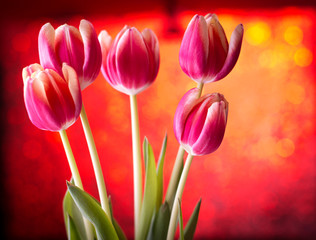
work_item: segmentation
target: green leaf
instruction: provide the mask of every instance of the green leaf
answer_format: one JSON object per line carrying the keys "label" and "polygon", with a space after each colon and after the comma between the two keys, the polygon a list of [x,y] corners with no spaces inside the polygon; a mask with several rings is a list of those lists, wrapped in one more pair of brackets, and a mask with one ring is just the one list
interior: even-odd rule
{"label": "green leaf", "polygon": [[149,234],[148,235],[147,240],[165,240],[167,237],[168,230],[170,218],[171,214],[169,206],[167,202],[164,202],[166,203],[162,204],[159,210],[155,216],[154,222]]}
{"label": "green leaf", "polygon": [[150,225],[146,239],[147,240],[153,240],[154,238],[154,234],[153,232],[154,226],[156,219],[156,212],[154,212],[152,217]]}
{"label": "green leaf", "polygon": [[67,226],[68,224],[67,228],[67,232],[68,240],[82,240],[82,237],[81,237],[79,232],[78,232],[76,227],[74,221],[70,215],[67,215],[67,220],[68,218],[67,224],[68,222]]}
{"label": "green leaf", "polygon": [[63,206],[64,220],[67,234],[69,237],[69,217],[72,219],[74,227],[76,228],[78,232],[81,237],[81,239],[87,239],[86,230],[83,219],[83,217],[79,209],[72,198],[68,190],[67,190],[63,200]]}
{"label": "green leaf", "polygon": [[145,239],[149,229],[152,217],[154,213],[156,205],[157,193],[157,180],[156,171],[155,160],[152,148],[148,142],[147,138],[145,137],[143,147],[144,145],[144,156],[146,173],[145,178],[145,185],[143,201],[140,214],[139,226],[137,226],[136,233],[136,239],[141,240]]}
{"label": "green leaf", "polygon": [[163,197],[163,170],[165,154],[166,150],[167,142],[167,134],[165,134],[165,135],[161,150],[157,167],[157,195],[156,208],[157,212],[159,210],[162,203]]}
{"label": "green leaf", "polygon": [[122,229],[114,217],[113,212],[112,204],[111,199],[109,196],[109,204],[111,216],[111,219],[117,234],[117,235],[119,239],[120,240],[127,240],[127,239]]}
{"label": "green leaf", "polygon": [[118,240],[118,237],[114,228],[110,220],[95,199],[86,192],[77,187],[71,183],[67,182],[68,189],[71,195],[81,212],[83,216],[89,220],[94,226],[96,230],[98,240],[107,240],[105,239],[114,240]]}
{"label": "green leaf", "polygon": [[178,200],[179,212],[179,229],[180,235],[179,239],[182,240],[184,240],[183,225],[183,220],[181,206],[180,200]]}
{"label": "green leaf", "polygon": [[184,233],[184,239],[187,240],[193,240],[194,235],[196,228],[199,214],[201,203],[201,198],[195,207],[195,208],[185,228]]}

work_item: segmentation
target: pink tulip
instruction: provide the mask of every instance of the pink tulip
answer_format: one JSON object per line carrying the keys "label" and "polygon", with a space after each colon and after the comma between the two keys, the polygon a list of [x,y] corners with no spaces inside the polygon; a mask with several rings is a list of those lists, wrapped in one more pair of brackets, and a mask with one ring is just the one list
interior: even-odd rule
{"label": "pink tulip", "polygon": [[134,95],[146,89],[155,79],[157,75],[159,67],[159,46],[157,37],[151,29],[145,29],[141,34],[136,28],[132,27],[132,28],[125,26],[119,33],[113,42],[111,38],[106,31],[102,31],[99,36],[99,40],[101,45],[102,55],[102,63],[101,70],[105,78],[109,83],[113,87],[119,91],[129,95]]}
{"label": "pink tulip", "polygon": [[82,101],[80,87],[76,72],[69,66],[64,63],[62,69],[63,77],[51,69],[46,69],[44,70],[42,66],[38,64],[33,64],[24,68],[22,74],[24,85],[24,99],[27,112],[32,123],[37,127],[43,130],[58,131],[66,129],[76,121],[81,111]]}
{"label": "pink tulip", "polygon": [[40,63],[44,68],[53,69],[62,76],[62,64],[66,63],[76,71],[80,84],[82,90],[91,84],[99,74],[101,65],[102,58],[100,46],[94,27],[89,21],[81,20],[79,30],[72,26],[66,24],[59,27],[55,30],[50,23],[45,24],[41,29],[39,35],[38,40]]}
{"label": "pink tulip", "polygon": [[228,44],[225,33],[215,14],[208,14],[204,17],[199,15],[195,15],[190,22],[184,34],[180,49],[179,59],[182,70],[193,80],[199,83],[204,83],[217,81],[225,77],[234,67],[238,59],[241,47],[243,35],[243,25],[239,24],[232,33],[230,43]]}
{"label": "pink tulip", "polygon": [[208,94],[199,98],[199,88],[194,88],[186,93],[181,100],[177,108],[174,119],[174,130],[176,138],[186,151],[192,155],[205,155],[214,152],[220,145],[222,141],[226,127],[228,110],[228,103],[225,99],[224,96],[218,93]]}

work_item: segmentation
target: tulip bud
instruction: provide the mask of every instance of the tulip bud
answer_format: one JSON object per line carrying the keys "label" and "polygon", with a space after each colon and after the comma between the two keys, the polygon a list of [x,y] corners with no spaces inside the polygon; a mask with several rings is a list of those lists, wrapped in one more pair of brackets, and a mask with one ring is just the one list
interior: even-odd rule
{"label": "tulip bud", "polygon": [[199,88],[194,88],[186,93],[181,100],[177,108],[174,119],[174,129],[175,135],[178,141],[186,151],[192,155],[205,155],[214,152],[220,145],[222,141],[226,127],[228,110],[228,103],[225,99],[224,96],[218,93],[208,94],[198,99],[199,93]]}
{"label": "tulip bud", "polygon": [[56,72],[50,69],[46,69],[44,70],[42,66],[38,64],[33,64],[24,68],[22,74],[24,85],[24,99],[27,112],[32,123],[37,127],[43,130],[58,131],[66,129],[74,123],[80,115],[82,103],[80,85],[76,73],[73,68],[64,64],[62,70],[64,79]]}
{"label": "tulip bud", "polygon": [[239,24],[232,33],[230,43],[228,44],[225,33],[215,14],[208,14],[204,17],[199,15],[195,15],[190,22],[184,34],[180,49],[179,58],[181,68],[190,78],[199,83],[204,83],[217,81],[225,77],[234,67],[238,59],[241,47],[243,35],[243,25]]}
{"label": "tulip bud", "polygon": [[99,40],[101,45],[102,55],[102,63],[101,70],[105,78],[109,83],[113,87],[119,91],[129,95],[134,95],[146,89],[155,79],[157,75],[159,67],[159,49],[158,40],[155,34],[149,29],[145,29],[141,34],[136,28],[132,27],[132,28],[125,26],[119,33],[113,42],[111,37],[107,33],[106,31],[102,31],[99,36]]}
{"label": "tulip bud", "polygon": [[100,70],[102,58],[100,46],[96,33],[93,26],[89,21],[81,20],[79,30],[72,26],[66,24],[59,27],[55,31],[50,23],[45,24],[41,29],[38,37],[40,62],[43,67],[55,70],[58,74],[62,75],[62,64],[66,63],[76,71],[80,84],[82,90],[91,84],[96,78]]}

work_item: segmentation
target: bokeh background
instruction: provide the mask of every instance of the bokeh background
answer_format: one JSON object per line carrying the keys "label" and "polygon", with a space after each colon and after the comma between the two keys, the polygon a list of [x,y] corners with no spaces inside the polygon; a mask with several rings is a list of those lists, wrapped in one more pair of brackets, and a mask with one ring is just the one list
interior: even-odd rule
{"label": "bokeh background", "polygon": [[[106,1],[66,1],[57,0],[53,2],[34,0],[32,4],[26,1],[14,1],[1,3],[1,66],[1,146],[2,152],[0,173],[1,177],[1,234],[6,239],[66,239],[62,213],[62,201],[66,188],[65,181],[70,178],[70,171],[58,133],[40,131],[30,123],[24,107],[21,71],[23,67],[38,61],[37,38],[40,27],[49,21],[55,28],[66,22],[77,27],[82,18],[90,20],[98,33],[104,28],[114,37],[125,24],[142,29],[146,27],[153,29],[159,38],[161,54],[161,65],[157,80],[149,89],[138,95],[141,138],[147,135],[157,159],[165,132],[169,137],[164,171],[166,188],[178,148],[172,129],[173,116],[177,105],[183,94],[196,85],[181,70],[178,61],[179,48],[184,31],[192,16],[197,13],[202,14],[213,12],[217,14],[229,38],[234,28],[240,23],[244,23],[245,33],[240,57],[235,68],[225,79],[205,86],[204,93],[222,92],[230,104],[228,124],[224,140],[217,152],[204,157],[196,157],[192,163],[183,197],[183,216],[186,223],[197,201],[202,197],[202,205],[195,239],[313,239],[316,235],[316,149],[315,126],[315,41],[316,13],[314,1],[230,1],[221,2],[196,0],[127,1],[110,2]],[[83,99],[99,153],[109,194],[114,204],[114,214],[130,239],[133,239],[133,210],[132,155],[130,124],[129,98],[111,88],[100,74],[95,83],[83,91]],[[98,198],[94,176],[80,121],[67,130],[85,189]]]}

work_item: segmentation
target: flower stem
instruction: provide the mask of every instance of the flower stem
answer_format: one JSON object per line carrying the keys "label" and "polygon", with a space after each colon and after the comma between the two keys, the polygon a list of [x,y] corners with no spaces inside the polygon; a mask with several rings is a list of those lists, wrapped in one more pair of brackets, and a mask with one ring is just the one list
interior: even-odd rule
{"label": "flower stem", "polygon": [[204,84],[205,83],[198,83],[197,88],[199,89],[199,93],[198,98],[200,98],[200,96],[201,96]]}
{"label": "flower stem", "polygon": [[131,120],[132,130],[132,134],[133,156],[133,167],[134,189],[134,215],[135,235],[137,231],[137,230],[140,226],[139,225],[139,220],[141,208],[142,200],[142,175],[141,158],[140,145],[139,122],[138,115],[137,100],[136,95],[130,95]]}
{"label": "flower stem", "polygon": [[[168,187],[165,199],[165,201],[167,201],[170,206],[172,205],[174,200],[173,198],[173,194],[176,190],[179,177],[181,173],[181,170],[183,158],[185,152],[184,148],[180,145],[172,172]],[[198,83],[197,88],[199,89],[199,93],[197,97],[198,98],[200,98],[203,89],[204,83]]]}
{"label": "flower stem", "polygon": [[72,175],[75,185],[79,187],[81,189],[83,189],[83,187],[81,179],[73,153],[68,139],[67,134],[65,130],[62,130],[59,132],[61,137],[62,141],[65,151],[68,161]]}
{"label": "flower stem", "polygon": [[[65,130],[61,130],[59,133],[63,144],[68,161],[74,182],[76,186],[83,190],[83,187],[81,179],[77,166],[71,147],[68,139],[67,134]],[[91,223],[85,218],[83,216],[83,219],[88,240],[93,240],[93,236],[92,227]]]}
{"label": "flower stem", "polygon": [[170,208],[173,204],[174,198],[174,193],[176,192],[177,186],[181,172],[183,157],[185,152],[184,148],[180,145],[175,162],[172,172],[168,187],[167,192],[165,197],[165,201],[169,203]]}
{"label": "flower stem", "polygon": [[190,168],[191,162],[192,164],[193,155],[189,154],[188,154],[181,177],[179,183],[175,197],[175,200],[173,204],[170,221],[168,231],[167,240],[173,240],[174,238],[175,233],[177,225],[177,220],[179,208],[178,210],[178,201],[179,199],[181,203],[181,200],[184,188],[188,174]]}
{"label": "flower stem", "polygon": [[110,219],[111,219],[111,217],[108,198],[107,196],[107,192],[105,184],[101,166],[98,154],[96,148],[95,144],[91,130],[85,110],[84,106],[82,104],[82,109],[80,115],[81,120],[85,135],[89,150],[95,175],[99,194],[102,208]]}

